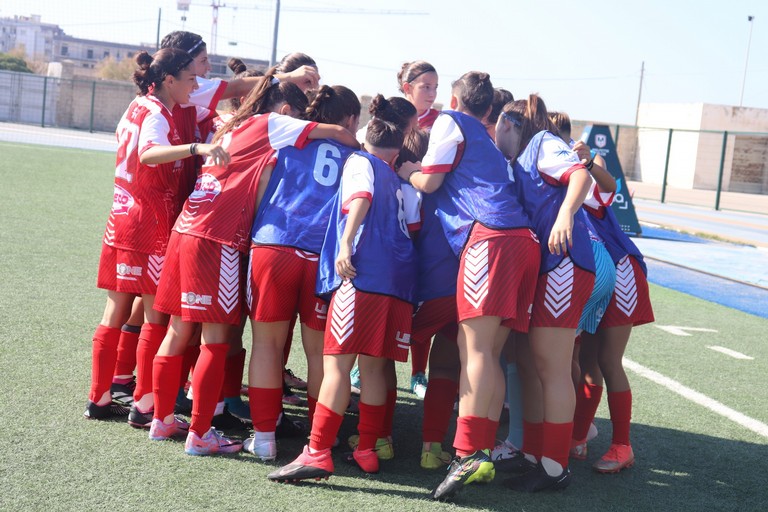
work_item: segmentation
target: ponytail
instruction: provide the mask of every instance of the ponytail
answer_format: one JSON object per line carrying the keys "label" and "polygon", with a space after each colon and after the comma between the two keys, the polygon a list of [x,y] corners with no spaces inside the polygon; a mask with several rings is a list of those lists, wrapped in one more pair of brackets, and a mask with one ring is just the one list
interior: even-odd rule
{"label": "ponytail", "polygon": [[360,102],[355,93],[346,87],[342,86],[332,86],[323,85],[319,90],[307,92],[310,102],[305,112],[305,117],[307,120],[330,124],[340,125],[346,119],[350,117],[359,117],[361,109]]}
{"label": "ponytail", "polygon": [[404,130],[400,127],[404,124],[402,117],[394,110],[389,101],[379,94],[372,101],[369,108],[369,112],[373,116],[368,125],[366,136],[366,142],[372,146],[383,148],[401,148],[404,140]]}
{"label": "ponytail", "polygon": [[138,69],[133,73],[133,80],[139,89],[139,95],[145,95],[149,94],[151,90],[160,90],[165,79],[169,75],[178,78],[182,70],[186,69],[192,61],[194,59],[183,50],[172,48],[165,48],[160,50],[151,56],[145,51],[139,52],[134,59]]}
{"label": "ponytail", "polygon": [[[503,109],[504,113],[520,120],[521,124],[521,139],[519,152],[525,148],[536,133],[546,130],[551,132],[556,135],[560,134],[549,118],[545,103],[537,94],[533,93],[525,100],[519,100],[508,103]],[[517,154],[512,156],[516,158]]]}

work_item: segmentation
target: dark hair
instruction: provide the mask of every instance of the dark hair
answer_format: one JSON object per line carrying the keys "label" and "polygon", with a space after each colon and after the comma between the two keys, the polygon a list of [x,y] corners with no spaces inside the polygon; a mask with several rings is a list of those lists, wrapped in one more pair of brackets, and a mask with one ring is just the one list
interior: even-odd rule
{"label": "dark hair", "polygon": [[[570,134],[572,130],[571,120],[567,113],[563,112],[549,112],[548,115],[549,119],[557,130],[558,133],[562,135],[562,134],[566,133]],[[567,143],[570,141],[564,141]]]}
{"label": "dark hair", "polygon": [[307,120],[330,124],[335,124],[339,125],[347,118],[353,116],[360,117],[361,105],[359,100],[354,92],[346,87],[338,85],[332,87],[324,84],[319,90],[306,92],[310,102],[305,111],[305,117]]}
{"label": "dark hair", "polygon": [[435,68],[428,62],[421,60],[419,61],[407,62],[403,64],[397,75],[398,85],[400,91],[403,92],[403,83],[411,83],[423,74],[431,72],[437,73]]}
{"label": "dark hair", "polygon": [[204,50],[206,49],[206,44],[203,40],[202,36],[191,32],[183,31],[175,31],[166,35],[161,41],[160,48],[176,48],[184,51],[194,58]]}
{"label": "dark hair", "polygon": [[[546,130],[558,135],[559,133],[557,129],[549,119],[544,101],[536,94],[530,94],[527,100],[519,100],[511,102],[505,105],[502,112],[521,122],[521,139],[519,151],[523,151],[534,135],[541,131]],[[510,155],[514,159],[519,155]]]}
{"label": "dark hair", "polygon": [[140,95],[147,95],[151,89],[157,90],[161,89],[164,79],[169,75],[179,78],[181,71],[187,68],[192,61],[192,57],[182,50],[171,48],[167,48],[159,50],[152,57],[145,51],[139,52],[134,58],[138,68],[133,75],[133,82],[138,86]]}
{"label": "dark hair", "polygon": [[277,64],[277,73],[287,73],[295,70],[304,65],[317,67],[316,62],[309,55],[298,52],[294,52],[283,57],[279,64]]}
{"label": "dark hair", "polygon": [[513,94],[508,90],[501,88],[494,89],[491,111],[488,116],[487,123],[495,125],[504,105],[514,100]]}
{"label": "dark hair", "polygon": [[391,108],[401,119],[398,126],[405,132],[408,131],[412,118],[418,115],[418,112],[415,106],[406,99],[401,97],[391,97],[386,100],[389,102]]}
{"label": "dark hair", "polygon": [[382,148],[395,148],[399,150],[402,147],[404,139],[404,131],[401,127],[403,123],[403,119],[400,116],[392,107],[390,101],[386,100],[380,93],[373,98],[368,111],[373,115],[367,127],[366,142],[372,146]]}
{"label": "dark hair", "polygon": [[[262,71],[252,68],[248,68],[242,60],[238,58],[230,58],[227,64],[229,68],[233,73],[233,79],[240,79],[238,78],[265,76]],[[241,102],[239,97],[233,97],[228,100],[232,110],[236,110],[240,107]]]}
{"label": "dark hair", "polygon": [[260,84],[253,88],[231,119],[224,124],[215,134],[213,142],[217,142],[224,134],[234,129],[251,116],[270,112],[283,101],[299,112],[304,112],[308,104],[308,99],[298,86],[289,82],[279,82],[275,79],[276,67],[272,67],[268,70]]}
{"label": "dark hair", "polygon": [[429,141],[429,135],[427,131],[419,129],[414,129],[405,137],[402,148],[395,163],[395,168],[399,168],[404,162],[418,162],[422,160],[427,152]]}
{"label": "dark hair", "polygon": [[466,73],[452,83],[452,90],[462,106],[468,110],[471,114],[480,119],[485,116],[492,104],[494,95],[494,90],[488,73],[475,71],[471,71]]}

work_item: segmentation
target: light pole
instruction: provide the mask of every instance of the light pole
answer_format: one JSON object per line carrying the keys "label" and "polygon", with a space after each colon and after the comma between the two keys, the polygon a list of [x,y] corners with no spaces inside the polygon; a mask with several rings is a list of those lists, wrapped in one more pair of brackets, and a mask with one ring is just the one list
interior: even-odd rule
{"label": "light pole", "polygon": [[748,20],[750,27],[748,43],[746,55],[744,74],[743,78],[740,99],[739,104],[740,108],[743,104],[743,98],[745,86],[749,57],[751,42],[752,31],[753,25],[754,16],[748,15]]}

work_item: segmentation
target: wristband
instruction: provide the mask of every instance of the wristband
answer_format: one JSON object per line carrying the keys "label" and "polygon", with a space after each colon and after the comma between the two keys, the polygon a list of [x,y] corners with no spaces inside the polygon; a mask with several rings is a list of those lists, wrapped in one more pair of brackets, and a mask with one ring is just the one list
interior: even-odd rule
{"label": "wristband", "polygon": [[191,145],[190,143],[189,149],[190,155],[197,155],[197,149],[198,143],[192,143]]}
{"label": "wristband", "polygon": [[591,158],[585,166],[587,170],[591,172],[593,168],[594,164],[594,160],[592,159]]}
{"label": "wristband", "polygon": [[407,182],[412,185],[411,178],[415,173],[420,172],[418,169],[410,172],[407,179]]}

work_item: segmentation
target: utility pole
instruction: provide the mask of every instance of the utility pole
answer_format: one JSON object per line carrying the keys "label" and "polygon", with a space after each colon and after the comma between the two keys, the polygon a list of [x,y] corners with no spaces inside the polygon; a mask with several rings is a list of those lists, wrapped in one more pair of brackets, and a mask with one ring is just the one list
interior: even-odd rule
{"label": "utility pole", "polygon": [[280,8],[280,0],[276,0],[276,5],[274,26],[272,48],[271,52],[270,67],[276,65],[276,59],[277,45],[279,24]]}
{"label": "utility pole", "polygon": [[642,90],[644,75],[644,61],[642,61],[641,68],[640,79],[636,111],[635,126],[639,125],[638,124],[639,116],[639,111],[641,102]]}
{"label": "utility pole", "polygon": [[160,31],[161,17],[162,9],[158,7],[158,19],[157,23],[156,42],[156,51],[159,51],[160,43]]}
{"label": "utility pole", "polygon": [[748,66],[750,49],[754,16],[748,15],[748,21],[750,26],[748,43],[747,48],[745,64],[743,79],[739,104],[740,108],[743,104],[743,99]]}

